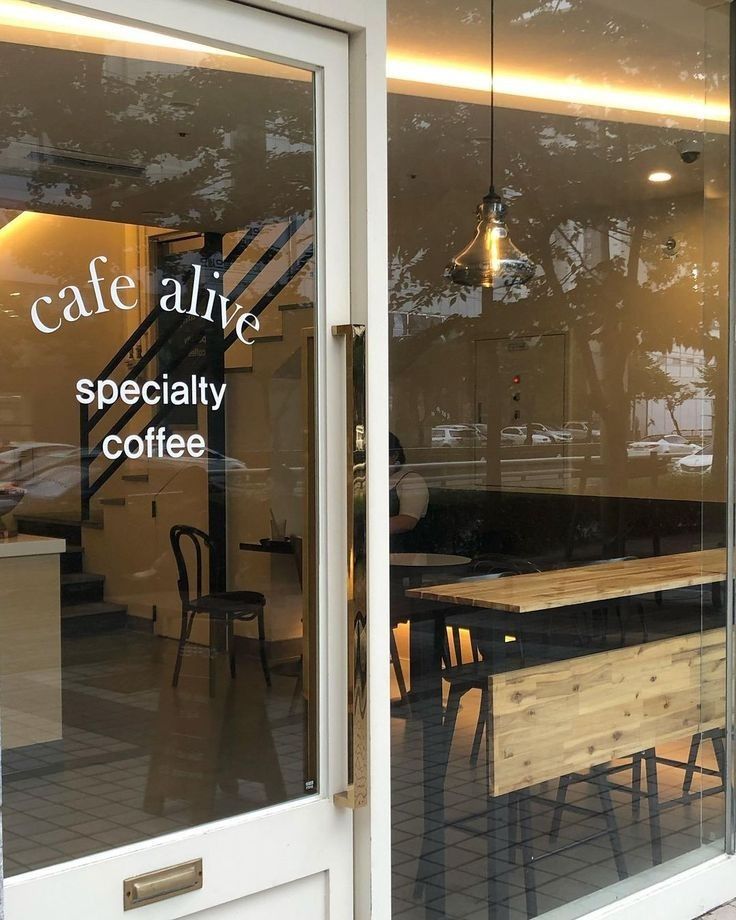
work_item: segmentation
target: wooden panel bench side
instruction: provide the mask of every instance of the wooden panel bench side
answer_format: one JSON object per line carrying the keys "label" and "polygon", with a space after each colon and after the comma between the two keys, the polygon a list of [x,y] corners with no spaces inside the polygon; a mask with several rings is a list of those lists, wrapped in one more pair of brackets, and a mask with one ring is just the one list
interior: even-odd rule
{"label": "wooden panel bench side", "polygon": [[607,763],[672,740],[687,739],[694,733],[725,725],[726,629],[720,628],[540,665],[489,677],[489,789],[492,796],[519,790],[541,782]]}

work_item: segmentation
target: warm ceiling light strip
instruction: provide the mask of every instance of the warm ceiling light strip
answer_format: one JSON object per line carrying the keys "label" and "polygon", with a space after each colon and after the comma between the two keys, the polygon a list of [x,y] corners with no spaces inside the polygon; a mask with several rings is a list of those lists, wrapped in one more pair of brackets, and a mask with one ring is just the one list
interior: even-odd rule
{"label": "warm ceiling light strip", "polygon": [[[495,93],[507,96],[643,113],[675,118],[683,118],[728,123],[730,119],[729,107],[679,96],[665,95],[619,89],[606,86],[531,77],[506,73],[497,73]],[[387,77],[393,80],[488,93],[490,89],[490,77],[488,71],[410,58],[389,55],[387,62]]]}
{"label": "warm ceiling light strip", "polygon": [[0,27],[10,27],[39,30],[146,45],[163,48],[169,48],[225,56],[240,57],[237,53],[214,48],[169,35],[66,11],[51,8],[18,0],[0,0]]}
{"label": "warm ceiling light strip", "polygon": [[6,239],[13,231],[13,234],[38,216],[37,212],[27,211],[22,211],[7,221],[4,225],[0,226],[0,234]]}

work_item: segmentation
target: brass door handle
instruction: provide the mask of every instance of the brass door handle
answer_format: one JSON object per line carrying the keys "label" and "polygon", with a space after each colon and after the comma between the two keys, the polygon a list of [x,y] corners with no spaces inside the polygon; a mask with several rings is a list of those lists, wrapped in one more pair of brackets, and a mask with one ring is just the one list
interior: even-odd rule
{"label": "brass door handle", "polygon": [[367,712],[367,632],[366,577],[366,493],[365,480],[366,458],[366,427],[365,327],[361,325],[333,326],[333,335],[345,337],[346,351],[347,490],[347,602],[348,624],[348,788],[334,797],[335,804],[354,809],[366,806],[368,801]]}

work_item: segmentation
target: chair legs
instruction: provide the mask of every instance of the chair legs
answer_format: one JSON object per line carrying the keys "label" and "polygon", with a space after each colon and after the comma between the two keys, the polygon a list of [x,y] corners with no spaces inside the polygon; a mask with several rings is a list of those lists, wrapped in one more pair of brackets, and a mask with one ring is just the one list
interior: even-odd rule
{"label": "chair legs", "polygon": [[393,628],[390,628],[390,662],[394,672],[399,691],[401,702],[405,704],[408,702],[408,695],[404,676],[395,636]]}
{"label": "chair legs", "polygon": [[[181,670],[184,647],[190,638],[195,616],[195,612],[188,613],[182,612],[182,618],[180,636],[178,642],[177,654],[172,682],[172,687],[177,687]],[[271,677],[266,648],[264,611],[262,607],[257,614],[258,626],[258,634],[260,659],[267,687],[271,687]],[[226,648],[228,653],[230,674],[233,680],[236,676],[236,661],[234,635],[234,617],[228,615],[226,626]]]}
{"label": "chair legs", "polygon": [[682,795],[685,800],[690,797],[693,780],[696,773],[701,771],[697,764],[701,743],[706,740],[710,740],[712,744],[717,766],[717,771],[701,769],[707,775],[712,775],[716,773],[720,776],[721,782],[725,784],[725,748],[724,743],[725,729],[712,729],[707,731],[693,735],[691,741],[688,757],[685,767],[682,790]]}
{"label": "chair legs", "polygon": [[[573,805],[568,806],[566,802],[568,788],[573,783],[582,781],[592,783],[597,787],[601,808],[601,812],[606,824],[606,833],[610,842],[619,879],[627,878],[628,874],[618,826],[611,796],[611,784],[607,774],[603,772],[587,776],[567,775],[560,778],[549,836],[551,841],[555,841],[559,835],[562,813],[566,807],[579,811],[580,807]],[[647,761],[647,776],[649,782],[650,770],[650,763],[654,772],[653,784],[654,788],[649,787],[650,821],[653,836],[652,841],[653,855],[656,859],[655,845],[659,844],[659,861],[661,861],[661,846],[659,830],[659,817],[656,784],[656,759],[653,749],[643,755]],[[656,844],[655,843],[654,831],[656,827]],[[652,759],[647,759],[650,753]]]}
{"label": "chair legs", "polygon": [[641,799],[642,795],[641,790],[642,762],[644,756],[641,752],[633,755],[632,762],[632,790],[633,794],[632,809],[633,817],[639,818],[641,807]]}
{"label": "chair legs", "polygon": [[532,838],[530,799],[526,793],[522,792],[518,794],[517,809],[525,888],[527,916],[532,919],[538,915],[535,872],[533,862],[534,854],[531,842]]}
{"label": "chair legs", "polygon": [[628,877],[628,873],[616,818],[610,793],[610,782],[608,776],[600,773],[596,778],[601,803],[608,835],[610,840],[619,879],[623,880]]}
{"label": "chair legs", "polygon": [[449,746],[451,747],[454,735],[461,699],[466,692],[473,689],[481,689],[481,701],[469,761],[474,768],[478,762],[483,735],[486,729],[488,692],[487,687],[462,686],[451,684],[449,690],[444,720],[444,726],[449,735]]}
{"label": "chair legs", "polygon": [[700,734],[694,734],[691,739],[690,747],[683,780],[682,793],[683,797],[689,796],[696,768],[697,759],[699,751],[701,738]]}
{"label": "chair legs", "polygon": [[549,836],[551,842],[557,841],[561,824],[563,810],[565,806],[568,786],[572,783],[574,778],[572,774],[562,776],[559,780],[556,796],[556,802],[553,814]]}
{"label": "chair legs", "polygon": [[172,687],[177,687],[179,679],[182,662],[184,647],[190,636],[195,615],[194,612],[188,613],[182,612],[180,637],[178,641],[177,653],[172,683]]}
{"label": "chair legs", "polygon": [[535,918],[538,913],[531,821],[531,799],[527,790],[506,795],[506,806],[504,810],[502,799],[489,803],[486,833],[488,885],[487,892],[489,918],[495,919],[505,908],[504,903],[508,888],[507,873],[514,867],[516,850],[521,850],[527,918]]}
{"label": "chair legs", "polygon": [[462,691],[451,684],[449,691],[444,721],[445,727],[449,735],[449,741],[448,750],[452,743],[453,738],[462,695]]}
{"label": "chair legs", "polygon": [[487,727],[486,723],[487,717],[487,699],[488,691],[485,686],[481,691],[481,697],[480,708],[470,756],[470,764],[475,767],[477,765],[484,731]]}
{"label": "chair legs", "polygon": [[659,865],[662,861],[662,842],[659,809],[657,768],[657,761],[655,749],[651,748],[642,753],[646,764],[647,793],[651,844],[653,865]]}

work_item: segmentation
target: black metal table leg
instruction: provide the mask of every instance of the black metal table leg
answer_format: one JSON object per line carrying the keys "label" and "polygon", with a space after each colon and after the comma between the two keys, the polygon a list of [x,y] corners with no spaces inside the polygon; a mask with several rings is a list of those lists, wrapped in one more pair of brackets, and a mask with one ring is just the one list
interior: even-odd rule
{"label": "black metal table leg", "polygon": [[595,778],[598,788],[602,808],[618,874],[621,880],[628,878],[628,874],[617,821],[610,792],[610,782],[608,776],[604,774],[598,774]]}
{"label": "black metal table leg", "polygon": [[651,748],[642,753],[646,764],[647,796],[653,865],[659,865],[662,861],[662,841],[660,819],[660,812],[658,792],[657,759],[655,749]]}
{"label": "black metal table leg", "polygon": [[[423,817],[424,825],[415,888],[415,897],[423,897],[425,904],[425,917],[429,920],[445,920],[445,868],[444,864],[445,832],[444,790],[449,752],[449,744],[443,721],[441,665],[445,639],[445,619],[443,611],[437,611],[428,619],[413,619],[410,628],[410,663],[412,716],[422,723]],[[435,855],[430,862],[429,855]]]}
{"label": "black metal table leg", "polygon": [[516,809],[515,795],[501,795],[490,800],[486,815],[486,856],[488,920],[505,920],[509,917],[508,894],[508,876],[513,867],[513,856],[510,829],[514,824]]}

